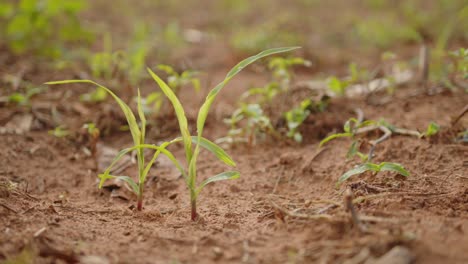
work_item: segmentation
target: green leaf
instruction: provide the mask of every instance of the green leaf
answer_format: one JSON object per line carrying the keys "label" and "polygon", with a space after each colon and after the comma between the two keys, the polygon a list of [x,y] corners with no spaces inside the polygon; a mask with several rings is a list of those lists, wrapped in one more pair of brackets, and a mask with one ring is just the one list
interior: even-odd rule
{"label": "green leaf", "polygon": [[408,177],[410,176],[410,174],[402,165],[397,163],[384,162],[379,165],[380,169],[380,171],[393,171],[398,173],[403,176]]}
{"label": "green leaf", "polygon": [[[339,178],[338,183],[339,184],[340,184],[345,181],[351,177],[355,175],[364,173],[365,172],[370,170],[371,171],[375,170],[377,165],[368,163],[364,163],[364,164],[358,166],[348,171]],[[374,165],[376,166],[371,166]]]}
{"label": "green leaf", "polygon": [[202,182],[198,188],[197,189],[196,194],[198,195],[199,193],[207,184],[218,181],[227,180],[236,179],[240,177],[240,173],[236,171],[227,171],[229,172],[224,172],[217,175],[209,178]]}
{"label": "green leaf", "polygon": [[336,133],[338,134],[333,134],[327,137],[320,142],[319,147],[321,147],[328,142],[334,139],[342,137],[351,137],[354,135],[351,133]]}
{"label": "green leaf", "polygon": [[367,162],[352,169],[348,171],[339,178],[337,185],[341,184],[343,182],[353,176],[359,174],[361,174],[367,171],[372,171],[376,172],[385,171],[391,171],[396,172],[402,175],[407,177],[411,175],[409,173],[401,164],[388,162],[383,162],[379,164],[376,164]]}
{"label": "green leaf", "polygon": [[426,130],[421,136],[430,137],[438,133],[440,129],[440,127],[437,123],[433,122],[431,122],[428,126]]}
{"label": "green leaf", "polygon": [[182,105],[173,91],[165,82],[154,73],[151,69],[147,68],[147,70],[153,78],[158,84],[160,88],[173,105],[178,121],[183,140],[185,149],[187,162],[189,162],[192,158],[192,146],[190,132],[189,132],[187,119]]}
{"label": "green leaf", "polygon": [[117,176],[111,175],[107,173],[102,173],[104,174],[100,174],[97,176],[101,179],[99,184],[99,188],[101,189],[105,181],[109,179],[119,179],[124,181],[128,183],[132,190],[136,195],[140,195],[139,190],[137,183],[131,178],[127,176]]}
{"label": "green leaf", "polygon": [[206,149],[211,152],[220,160],[226,164],[232,167],[236,167],[236,163],[233,160],[221,147],[205,138],[201,137],[200,140],[196,136],[192,136],[192,142],[196,144],[200,143],[200,146]]}

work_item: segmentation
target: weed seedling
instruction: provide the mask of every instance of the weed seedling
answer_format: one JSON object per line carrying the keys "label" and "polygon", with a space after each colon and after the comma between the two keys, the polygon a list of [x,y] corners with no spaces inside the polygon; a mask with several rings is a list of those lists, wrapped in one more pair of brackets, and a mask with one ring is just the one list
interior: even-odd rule
{"label": "weed seedling", "polygon": [[179,96],[180,89],[186,85],[191,84],[197,93],[200,89],[200,81],[198,78],[199,72],[191,70],[187,70],[180,73],[176,72],[172,67],[168,65],[161,64],[156,67],[160,70],[164,72],[168,75],[167,79],[167,83],[170,88],[172,88],[175,94]]}
{"label": "weed seedling", "polygon": [[[211,177],[197,185],[197,163],[200,152],[201,142],[204,127],[210,108],[216,97],[229,81],[245,67],[259,59],[267,56],[296,49],[298,47],[282,48],[270,49],[248,58],[242,61],[229,71],[224,80],[212,89],[206,98],[198,113],[197,122],[197,144],[193,149],[192,141],[188,124],[184,109],[181,103],[172,89],[160,78],[152,71],[148,69],[149,72],[173,106],[178,120],[184,146],[187,165],[187,173],[183,173],[190,193],[191,211],[191,218],[194,222],[198,218],[197,207],[197,199],[202,189],[209,184],[218,181],[237,178],[241,175],[236,171],[227,171]],[[218,149],[218,157],[225,163],[233,167],[236,164],[226,155],[222,149],[213,143],[206,147]]]}
{"label": "weed seedling", "polygon": [[218,143],[231,143],[246,142],[249,146],[253,145],[257,137],[267,134],[277,135],[273,127],[269,118],[265,115],[263,110],[259,104],[240,104],[242,106],[234,111],[230,118],[224,120],[224,122],[230,126],[228,136],[221,138],[216,141]]}
{"label": "weed seedling", "polygon": [[370,171],[377,173],[383,171],[392,171],[397,173],[406,177],[410,177],[410,173],[401,165],[397,163],[385,162],[379,163],[381,164],[376,164],[368,162],[365,163],[360,165],[348,171],[341,176],[338,181],[337,185],[339,185],[351,177],[355,175],[361,174],[365,172]]}

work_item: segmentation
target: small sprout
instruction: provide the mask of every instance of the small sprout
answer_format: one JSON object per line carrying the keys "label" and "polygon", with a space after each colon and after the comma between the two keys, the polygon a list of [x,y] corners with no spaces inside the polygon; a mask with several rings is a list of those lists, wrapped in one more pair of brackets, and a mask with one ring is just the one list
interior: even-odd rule
{"label": "small sprout", "polygon": [[[274,129],[269,118],[264,114],[262,107],[258,104],[242,104],[241,107],[235,110],[230,118],[223,121],[231,127],[228,133],[228,136],[217,140],[216,143],[230,143],[247,142],[250,147],[254,144],[256,138],[265,134],[271,134],[275,133]],[[241,126],[241,121],[243,123]]]}
{"label": "small sprout", "polygon": [[94,123],[87,123],[83,125],[83,129],[84,128],[86,129],[88,134],[92,137],[95,138],[99,137],[100,132],[99,130]]}
{"label": "small sprout", "polygon": [[142,103],[143,111],[146,115],[159,113],[160,110],[164,99],[163,94],[159,92],[153,92],[149,94],[144,98],[142,98]]}
{"label": "small sprout", "polygon": [[96,87],[95,90],[89,93],[84,94],[80,96],[80,100],[84,102],[92,103],[96,103],[104,101],[107,97],[107,93],[106,90],[100,87]]}
{"label": "small sprout", "polygon": [[338,181],[337,185],[339,185],[350,178],[351,177],[355,175],[361,174],[365,172],[370,171],[377,173],[383,171],[392,171],[397,173],[406,177],[410,177],[410,174],[401,164],[388,162],[383,162],[379,164],[369,163],[371,162],[367,162],[365,163],[360,165],[348,171],[341,176]]}
{"label": "small sprout", "polygon": [[196,71],[188,70],[184,71],[181,73],[176,72],[172,67],[168,65],[161,64],[156,67],[160,70],[163,71],[168,75],[167,79],[167,83],[170,88],[177,94],[179,94],[181,88],[186,85],[191,84],[197,93],[200,89],[200,81],[197,77],[200,73]]}
{"label": "small sprout", "polygon": [[[309,67],[313,64],[311,62],[302,58],[298,57],[285,58],[281,57],[276,57],[269,60],[268,67],[272,72],[273,76],[276,80],[284,86],[288,86],[292,78],[292,73],[291,69],[295,66],[304,66]],[[282,87],[286,89],[289,87]]]}
{"label": "small sprout", "polygon": [[311,113],[310,108],[312,104],[310,99],[306,99],[306,100],[301,101],[300,106],[296,107],[289,111],[285,113],[285,118],[287,122],[288,131],[287,135],[289,138],[293,138],[298,143],[302,142],[303,138],[301,134],[298,130],[299,126],[305,121],[310,114]]}
{"label": "small sprout", "polygon": [[66,129],[62,126],[59,126],[52,130],[50,130],[49,129],[48,134],[58,138],[62,138],[67,136],[70,135],[70,131]]}
{"label": "small sprout", "polygon": [[430,137],[438,133],[440,129],[440,127],[437,123],[433,122],[431,122],[428,126],[425,132],[420,135],[420,137]]}
{"label": "small sprout", "polygon": [[24,93],[17,92],[13,93],[6,98],[9,103],[13,103],[20,106],[30,106],[31,104],[30,99],[34,96],[39,94],[43,92],[45,89],[44,87],[36,87],[29,85],[31,84],[26,83],[26,87]]}

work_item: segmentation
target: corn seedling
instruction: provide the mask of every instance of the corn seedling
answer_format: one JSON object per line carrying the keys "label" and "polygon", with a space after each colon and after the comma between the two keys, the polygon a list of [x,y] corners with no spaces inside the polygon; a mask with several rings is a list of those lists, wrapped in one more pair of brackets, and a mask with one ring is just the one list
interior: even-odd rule
{"label": "corn seedling", "polygon": [[[99,174],[100,181],[99,188],[101,188],[106,180],[111,179],[119,179],[126,182],[130,186],[132,191],[137,195],[137,209],[142,211],[144,190],[144,183],[149,172],[156,159],[161,153],[167,156],[175,165],[179,170],[181,166],[171,153],[165,148],[171,144],[181,140],[177,139],[170,142],[165,142],[158,146],[145,143],[146,137],[146,119],[142,109],[140,94],[138,91],[138,109],[139,124],[130,107],[109,89],[99,84],[89,80],[65,80],[45,83],[50,85],[61,84],[84,83],[96,85],[111,95],[119,105],[126,118],[133,141],[133,147],[127,148],[120,151],[114,159],[110,166],[106,169],[104,173]],[[115,164],[123,157],[127,154],[134,151],[136,151],[138,169],[138,184],[130,176],[115,176],[110,174]],[[146,164],[144,153],[144,149],[149,149],[155,151],[154,155],[150,161]],[[88,125],[88,131],[94,135],[96,132],[95,127]]]}
{"label": "corn seedling", "polygon": [[359,165],[343,174],[339,179],[337,185],[339,185],[350,178],[351,177],[355,175],[358,175],[366,172],[369,171],[376,173],[383,171],[390,171],[395,172],[406,177],[410,177],[410,173],[401,165],[397,163],[385,162],[379,163],[381,164],[376,164],[368,162],[365,163],[360,165]]}
{"label": "corn seedling", "polygon": [[[200,153],[201,141],[205,123],[212,104],[219,93],[232,78],[236,75],[244,68],[257,60],[267,56],[283,52],[292,51],[298,47],[289,47],[283,48],[270,49],[248,58],[242,61],[229,71],[224,80],[212,89],[207,96],[198,113],[197,122],[197,143],[194,149],[192,143],[192,137],[188,128],[188,122],[182,105],[174,92],[165,82],[149,69],[148,70],[151,75],[158,84],[162,91],[170,101],[174,108],[179,124],[185,151],[185,155],[187,164],[187,173],[183,173],[190,193],[191,213],[191,218],[194,222],[198,218],[197,207],[197,199],[202,189],[207,185],[211,183],[223,180],[239,178],[240,174],[236,171],[232,171],[224,172],[209,178],[197,186],[197,165],[198,157]],[[229,166],[235,166],[233,160],[220,148],[213,143],[209,146],[220,150],[218,157]]]}

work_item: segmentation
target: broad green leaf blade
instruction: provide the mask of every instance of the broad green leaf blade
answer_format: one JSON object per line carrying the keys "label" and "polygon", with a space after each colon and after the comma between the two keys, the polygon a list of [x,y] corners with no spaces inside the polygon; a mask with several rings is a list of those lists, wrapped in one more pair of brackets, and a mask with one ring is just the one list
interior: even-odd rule
{"label": "broad green leaf blade", "polygon": [[124,102],[115,94],[109,89],[93,81],[89,80],[64,80],[62,81],[57,81],[47,82],[44,84],[51,85],[67,84],[82,83],[87,83],[95,85],[103,89],[111,95],[116,101],[119,105],[123,112],[127,120],[132,136],[135,145],[141,144],[140,140],[141,138],[141,133],[139,128],[135,117],[129,106]]}
{"label": "broad green leaf blade", "polygon": [[200,146],[206,149],[211,152],[220,160],[226,164],[232,167],[236,167],[236,164],[230,156],[219,146],[213,142],[208,140],[208,139],[201,137],[199,141],[197,136],[192,136],[192,142],[196,144],[200,144]]}
{"label": "broad green leaf blade", "polygon": [[188,127],[187,119],[182,105],[173,91],[164,81],[160,78],[148,67],[147,70],[155,81],[157,82],[160,88],[173,105],[178,121],[181,133],[183,138],[184,146],[186,154],[187,162],[190,162],[192,155],[192,148],[190,134]]}
{"label": "broad green leaf blade", "polygon": [[229,172],[224,172],[217,175],[209,178],[202,182],[198,188],[197,189],[196,194],[198,195],[201,190],[208,184],[218,181],[234,179],[236,179],[240,177],[240,173],[236,171],[227,171]]}
{"label": "broad green leaf blade", "polygon": [[329,136],[324,139],[319,143],[319,147],[321,147],[328,142],[334,139],[342,137],[351,137],[354,135],[351,133],[337,133]]}
{"label": "broad green leaf blade", "polygon": [[391,171],[396,172],[406,177],[410,176],[410,174],[402,165],[397,163],[384,162],[379,165],[380,167],[380,171]]}
{"label": "broad green leaf blade", "polygon": [[375,170],[375,167],[371,166],[373,164],[366,163],[361,165],[360,165],[348,171],[341,176],[338,181],[338,184],[340,184],[345,181],[351,177],[355,175],[365,173],[363,172]]}

